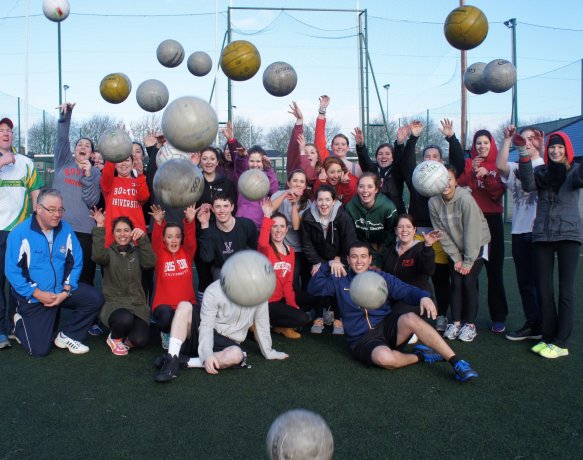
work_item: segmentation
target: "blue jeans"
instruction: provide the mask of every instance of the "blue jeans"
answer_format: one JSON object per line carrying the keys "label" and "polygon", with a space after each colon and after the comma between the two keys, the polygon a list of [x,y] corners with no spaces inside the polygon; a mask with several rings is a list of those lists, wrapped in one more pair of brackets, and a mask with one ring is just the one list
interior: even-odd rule
{"label": "blue jeans", "polygon": [[538,272],[535,254],[534,255],[535,247],[532,242],[532,233],[525,233],[521,234],[512,234],[512,255],[514,260],[517,280],[523,308],[526,321],[532,326],[536,327],[540,325],[541,316],[538,285]]}

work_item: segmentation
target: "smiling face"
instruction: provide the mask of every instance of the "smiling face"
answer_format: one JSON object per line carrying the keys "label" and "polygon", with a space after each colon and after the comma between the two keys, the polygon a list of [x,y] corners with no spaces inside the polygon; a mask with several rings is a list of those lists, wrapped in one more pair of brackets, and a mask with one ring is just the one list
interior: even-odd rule
{"label": "smiling face", "polygon": [[180,248],[182,240],[182,232],[180,228],[172,226],[174,227],[169,227],[165,228],[163,236],[163,242],[165,246],[171,253],[175,254]]}
{"label": "smiling face", "polygon": [[13,137],[13,132],[9,125],[3,122],[0,126],[0,151],[6,151],[4,152],[10,151],[12,147]]}
{"label": "smiling face", "polygon": [[270,233],[271,240],[275,243],[279,243],[283,242],[288,231],[288,227],[285,219],[281,217],[277,217],[273,218],[274,222],[272,227]]}
{"label": "smiling face", "polygon": [[249,169],[263,169],[262,157],[262,153],[254,152],[256,153],[251,153],[249,156]]}
{"label": "smiling face", "polygon": [[134,143],[132,149],[132,157],[134,161],[138,159],[143,159],[144,154],[141,145]]}
{"label": "smiling face", "polygon": [[364,176],[366,177],[361,177],[358,183],[357,192],[359,197],[362,204],[365,208],[370,208],[374,205],[377,193],[380,191],[376,186],[374,179],[372,177]]}
{"label": "smiling face", "polygon": [[334,206],[334,199],[329,191],[321,191],[319,190],[317,195],[316,204],[318,210],[321,216],[325,217],[329,216]]}
{"label": "smiling face", "polygon": [[200,164],[204,174],[207,175],[214,175],[218,164],[218,160],[215,151],[206,150],[202,152],[200,160]]}
{"label": "smiling face", "polygon": [[412,242],[414,239],[416,228],[411,221],[407,218],[402,217],[399,220],[395,229],[398,241],[406,244]]}
{"label": "smiling face", "polygon": [[333,163],[331,163],[326,170],[327,178],[328,176],[328,181],[330,185],[337,185],[340,180],[342,176],[343,171],[341,166],[337,164]]}
{"label": "smiling face", "polygon": [[120,221],[114,226],[113,233],[114,239],[117,245],[125,245],[130,244],[131,240],[131,236],[132,230],[130,226],[126,222]]}
{"label": "smiling face", "polygon": [[287,183],[289,189],[293,189],[293,190],[297,189],[303,193],[305,191],[307,184],[305,172],[297,171],[292,174],[290,179]]}
{"label": "smiling face", "polygon": [[228,145],[226,145],[224,151],[224,156],[226,161],[228,162],[232,162],[232,159],[230,150]]}
{"label": "smiling face", "polygon": [[117,163],[116,164],[115,168],[117,172],[120,177],[129,177],[131,173],[132,167],[132,157],[130,156],[129,158],[121,162]]}
{"label": "smiling face", "polygon": [[332,142],[331,148],[335,156],[342,159],[346,158],[349,147],[347,140],[342,136],[336,136]]}
{"label": "smiling face", "polygon": [[234,205],[227,200],[217,199],[213,202],[212,209],[217,223],[225,224],[229,222],[232,217],[232,214],[234,209]]}
{"label": "smiling face", "polygon": [[37,220],[42,229],[46,231],[57,227],[61,220],[63,213],[63,208],[62,199],[57,196],[49,195],[44,195],[41,202],[37,203],[36,210],[36,214]]}
{"label": "smiling face", "polygon": [[93,154],[93,158],[95,167],[99,169],[100,171],[103,170],[104,166],[104,162],[103,157],[100,152],[94,152]]}
{"label": "smiling face", "polygon": [[380,167],[387,167],[391,165],[393,161],[393,155],[392,150],[389,146],[385,146],[381,148],[380,148],[377,153],[377,162]]}
{"label": "smiling face", "polygon": [[559,163],[565,162],[567,155],[566,149],[564,145],[559,144],[555,144],[548,147],[548,156],[550,160],[554,162]]}
{"label": "smiling face", "polygon": [[481,135],[476,139],[475,148],[478,156],[484,159],[486,159],[487,158],[490,151],[491,143],[489,137],[484,135]]}
{"label": "smiling face", "polygon": [[92,149],[91,142],[87,139],[81,138],[77,143],[75,147],[74,154],[75,160],[79,162],[85,161],[89,159],[92,153]]}
{"label": "smiling face", "polygon": [[448,184],[446,188],[442,193],[442,197],[445,201],[449,201],[453,197],[455,193],[455,189],[457,185],[457,180],[454,173],[452,171],[448,171]]}
{"label": "smiling face", "polygon": [[348,262],[352,270],[357,274],[365,272],[369,269],[372,262],[372,257],[366,247],[354,247],[349,250]]}

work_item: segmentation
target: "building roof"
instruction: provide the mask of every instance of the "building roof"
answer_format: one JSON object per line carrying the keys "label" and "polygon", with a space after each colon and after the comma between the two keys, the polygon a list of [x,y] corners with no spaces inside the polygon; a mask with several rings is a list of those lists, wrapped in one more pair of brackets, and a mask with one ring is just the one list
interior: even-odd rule
{"label": "building roof", "polygon": [[[574,117],[541,123],[537,123],[529,125],[534,128],[542,130],[545,134],[545,143],[546,141],[546,136],[552,132],[561,131],[565,132],[570,138],[574,149],[575,158],[583,156],[583,115]],[[518,151],[512,147],[509,157],[509,161],[518,162]],[[519,130],[523,128],[522,126]]]}

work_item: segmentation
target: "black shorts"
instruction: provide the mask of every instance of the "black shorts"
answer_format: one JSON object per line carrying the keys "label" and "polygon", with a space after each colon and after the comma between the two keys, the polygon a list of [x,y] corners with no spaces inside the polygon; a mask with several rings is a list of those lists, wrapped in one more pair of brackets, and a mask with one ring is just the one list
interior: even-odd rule
{"label": "black shorts", "polygon": [[393,350],[397,349],[397,326],[398,320],[401,315],[400,313],[391,312],[373,329],[364,334],[353,347],[351,351],[355,359],[372,366],[372,353],[375,348],[379,346],[387,346]]}
{"label": "black shorts", "polygon": [[[200,323],[200,305],[193,305],[191,323],[191,333],[189,338],[182,345],[180,353],[193,357],[198,356],[198,334]],[[232,346],[236,346],[243,350],[239,343],[236,342],[231,339],[220,334],[214,329],[213,352],[218,352],[223,350]]]}

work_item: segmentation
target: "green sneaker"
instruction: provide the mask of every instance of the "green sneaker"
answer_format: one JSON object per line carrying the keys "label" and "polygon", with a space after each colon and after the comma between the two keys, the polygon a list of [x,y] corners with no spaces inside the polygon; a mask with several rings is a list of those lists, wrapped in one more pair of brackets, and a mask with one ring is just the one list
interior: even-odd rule
{"label": "green sneaker", "polygon": [[542,349],[539,354],[543,357],[552,359],[569,355],[568,349],[564,348],[561,348],[557,346],[552,344],[548,344],[547,348]]}
{"label": "green sneaker", "polygon": [[541,351],[547,347],[547,345],[544,341],[540,341],[529,350],[533,352],[533,353],[540,354]]}

